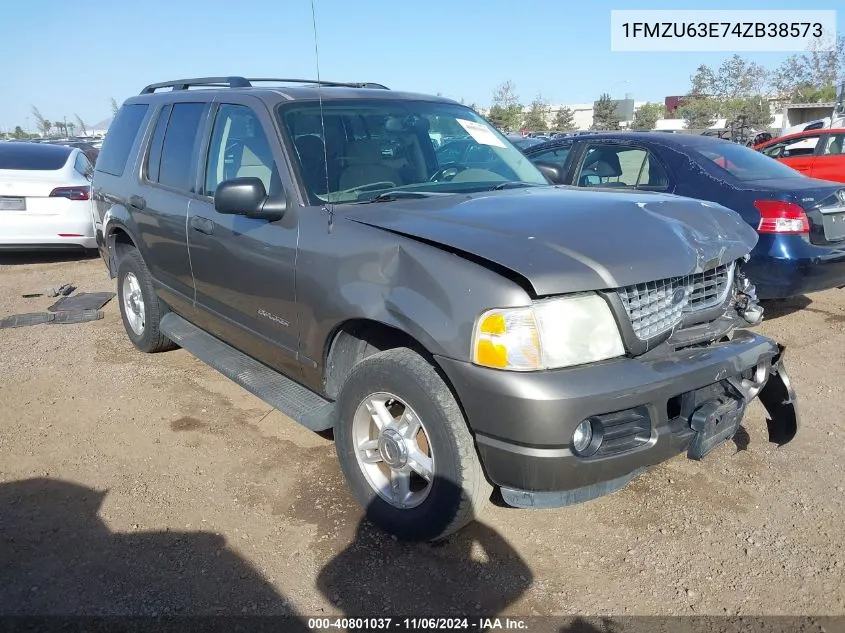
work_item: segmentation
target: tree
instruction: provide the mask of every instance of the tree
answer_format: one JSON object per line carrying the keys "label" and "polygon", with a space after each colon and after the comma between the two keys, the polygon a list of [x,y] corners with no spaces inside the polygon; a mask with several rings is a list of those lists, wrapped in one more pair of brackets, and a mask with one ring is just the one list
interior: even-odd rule
{"label": "tree", "polygon": [[562,106],[557,111],[553,123],[553,129],[560,131],[566,131],[575,130],[577,127],[574,120],[574,114],[572,110],[566,106]]}
{"label": "tree", "polygon": [[44,118],[37,107],[33,105],[31,108],[31,111],[36,121],[36,125],[38,130],[40,131],[42,135],[47,136],[53,124],[48,120]]}
{"label": "tree", "polygon": [[633,129],[640,130],[650,130],[654,129],[657,120],[665,116],[665,109],[664,104],[648,102],[635,111],[632,124]]}
{"label": "tree", "polygon": [[712,99],[701,97],[687,100],[679,107],[678,112],[679,116],[686,120],[686,129],[701,129],[708,128],[715,122],[719,109],[719,103]]}
{"label": "tree", "polygon": [[112,96],[110,100],[112,115],[116,115],[119,109],[119,105],[113,97]]}
{"label": "tree", "polygon": [[690,77],[691,87],[689,95],[696,98],[705,97],[711,95],[715,92],[716,78],[714,71],[709,67],[705,65],[699,65],[694,74]]}
{"label": "tree", "polygon": [[21,126],[16,126],[14,130],[11,134],[12,138],[19,139],[25,139],[29,138],[29,134],[24,131]]}
{"label": "tree", "polygon": [[[782,96],[794,102],[810,102],[831,101],[835,99],[836,85],[837,81],[845,81],[845,35],[839,35],[836,40],[833,51],[820,51],[817,43],[807,52],[790,56],[774,71],[773,84]],[[828,99],[831,89],[834,94],[833,98]]]}
{"label": "tree", "polygon": [[53,125],[59,133],[65,136],[66,136],[66,130],[63,122],[60,121],[56,121]]}
{"label": "tree", "polygon": [[747,97],[727,100],[720,104],[720,115],[730,121],[735,120],[740,116],[745,116],[747,125],[769,127],[772,121],[772,115],[770,105],[767,99],[758,96],[756,97]]}
{"label": "tree", "polygon": [[730,99],[755,95],[764,92],[769,78],[769,73],[760,65],[745,59],[736,53],[723,61],[717,69],[701,64],[690,78],[691,86],[689,94],[695,98],[712,97],[723,99]]}
{"label": "tree", "polygon": [[499,85],[494,91],[493,102],[487,117],[490,122],[498,128],[506,130],[514,130],[518,129],[522,121],[522,106],[519,101],[515,86],[512,81],[508,80]]}
{"label": "tree", "polygon": [[609,94],[605,93],[600,96],[599,100],[594,103],[593,123],[590,129],[597,130],[618,130],[620,119],[616,112],[616,104],[611,98]]}
{"label": "tree", "polygon": [[78,124],[80,131],[83,136],[87,135],[87,126],[78,114],[74,115]]}
{"label": "tree", "polygon": [[538,94],[532,102],[523,122],[523,129],[534,131],[544,131],[549,129],[548,122],[548,116],[550,112],[550,107],[548,101],[544,99],[542,95]]}

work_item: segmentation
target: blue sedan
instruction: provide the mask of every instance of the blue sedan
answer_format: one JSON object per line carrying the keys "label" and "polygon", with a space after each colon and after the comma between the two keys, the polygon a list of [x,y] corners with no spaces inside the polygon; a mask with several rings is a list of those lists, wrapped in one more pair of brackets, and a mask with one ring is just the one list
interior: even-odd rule
{"label": "blue sedan", "polygon": [[760,235],[745,270],[754,283],[761,299],[785,298],[836,287],[845,287],[845,188],[842,184],[810,178],[771,158],[741,145],[708,136],[647,132],[620,132],[555,140],[521,150],[556,184],[584,187],[633,189],[669,193],[718,203],[739,213]]}

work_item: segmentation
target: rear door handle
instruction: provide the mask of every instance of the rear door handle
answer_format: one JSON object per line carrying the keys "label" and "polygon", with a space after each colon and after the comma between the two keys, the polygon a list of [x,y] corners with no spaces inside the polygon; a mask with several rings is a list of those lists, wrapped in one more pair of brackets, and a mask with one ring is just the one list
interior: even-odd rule
{"label": "rear door handle", "polygon": [[210,235],[213,233],[214,227],[213,221],[201,216],[192,216],[190,220],[190,224],[193,229],[205,234]]}
{"label": "rear door handle", "polygon": [[129,199],[129,205],[134,208],[139,210],[143,210],[146,206],[146,202],[144,198],[136,195],[132,195]]}

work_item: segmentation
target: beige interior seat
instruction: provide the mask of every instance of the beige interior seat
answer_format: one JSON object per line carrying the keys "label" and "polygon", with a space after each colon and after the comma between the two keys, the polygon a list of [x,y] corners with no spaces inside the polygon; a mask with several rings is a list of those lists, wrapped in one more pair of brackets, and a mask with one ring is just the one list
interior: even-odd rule
{"label": "beige interior seat", "polygon": [[242,148],[238,169],[236,173],[236,177],[256,177],[260,179],[264,185],[266,191],[270,191],[270,186],[272,174],[272,156],[269,151],[269,148],[263,148],[261,143],[250,144],[245,143]]}
{"label": "beige interior seat", "polygon": [[370,139],[362,139],[348,144],[345,155],[347,167],[340,173],[339,184],[339,190],[346,190],[378,182],[390,182],[397,186],[403,184],[398,171],[384,164],[381,154],[381,149],[377,141]]}

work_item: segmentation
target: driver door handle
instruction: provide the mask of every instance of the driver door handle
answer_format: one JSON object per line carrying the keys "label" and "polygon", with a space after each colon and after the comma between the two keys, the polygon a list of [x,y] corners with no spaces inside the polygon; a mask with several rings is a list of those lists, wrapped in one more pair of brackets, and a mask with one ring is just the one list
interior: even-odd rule
{"label": "driver door handle", "polygon": [[190,224],[193,229],[205,234],[209,235],[213,234],[214,224],[212,220],[201,216],[192,216],[190,220]]}

